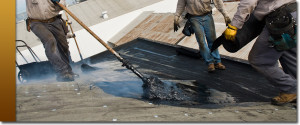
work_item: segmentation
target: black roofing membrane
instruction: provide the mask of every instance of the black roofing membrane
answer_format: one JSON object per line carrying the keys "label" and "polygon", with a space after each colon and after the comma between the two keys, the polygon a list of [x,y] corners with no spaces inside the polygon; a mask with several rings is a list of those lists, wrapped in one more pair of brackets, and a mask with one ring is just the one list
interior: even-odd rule
{"label": "black roofing membrane", "polygon": [[[278,94],[278,90],[273,86],[260,74],[256,71],[248,64],[238,62],[227,59],[222,59],[222,63],[226,66],[226,70],[217,70],[213,73],[207,73],[207,66],[204,61],[205,60],[192,58],[176,54],[176,47],[165,45],[155,42],[139,39],[137,39],[125,44],[114,48],[124,58],[134,65],[134,67],[147,76],[156,76],[164,82],[160,85],[156,85],[155,87],[163,87],[155,93],[159,97],[149,99],[149,92],[145,91],[147,88],[143,90],[143,82],[130,71],[121,66],[121,63],[108,51],[92,56],[90,59],[91,64],[100,66],[109,65],[114,68],[110,75],[115,75],[114,81],[98,81],[94,83],[94,85],[101,88],[107,93],[115,96],[147,100],[160,104],[181,105],[197,105],[216,104],[220,105],[237,104],[247,102],[269,102],[271,98]],[[97,72],[107,72],[103,70],[111,70],[109,68],[101,70],[102,69],[90,73],[96,75]]]}

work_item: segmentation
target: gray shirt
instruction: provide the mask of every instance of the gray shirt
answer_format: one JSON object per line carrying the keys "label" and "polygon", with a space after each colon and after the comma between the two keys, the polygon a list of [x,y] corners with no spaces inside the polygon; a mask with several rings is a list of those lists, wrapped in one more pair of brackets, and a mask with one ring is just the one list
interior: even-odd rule
{"label": "gray shirt", "polygon": [[[175,15],[178,16],[180,16],[186,8],[187,13],[194,15],[202,15],[212,11],[212,7],[210,6],[211,2],[211,0],[178,0],[177,7]],[[227,12],[224,8],[224,5],[222,0],[213,0],[214,3],[217,9],[221,12],[224,17],[228,17],[228,13]]]}
{"label": "gray shirt", "polygon": [[232,20],[231,24],[239,29],[241,29],[244,23],[245,22],[249,19],[249,15],[253,12],[254,16],[259,20],[261,20],[267,15],[271,12],[285,4],[290,3],[296,2],[296,0],[240,0],[237,11],[234,16]]}
{"label": "gray shirt", "polygon": [[[59,13],[62,9],[57,5],[55,5],[50,1],[52,0],[26,0],[26,9],[28,17],[33,19],[44,20],[49,19],[59,14]],[[60,3],[64,5],[65,5],[65,0],[60,0]]]}

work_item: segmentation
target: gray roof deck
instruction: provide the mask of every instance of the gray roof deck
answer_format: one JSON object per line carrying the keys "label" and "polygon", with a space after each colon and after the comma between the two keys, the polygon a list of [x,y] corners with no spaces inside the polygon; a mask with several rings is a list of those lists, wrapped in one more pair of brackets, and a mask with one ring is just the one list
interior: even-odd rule
{"label": "gray roof deck", "polygon": [[[121,66],[121,63],[108,51],[98,54],[90,58],[91,65],[101,69],[88,73],[81,73],[76,66],[73,69],[80,74],[80,78],[73,82],[56,82],[54,78],[40,80],[27,84],[22,84],[17,86],[17,121],[22,122],[42,121],[53,122],[199,122],[293,122],[297,122],[297,111],[294,103],[289,104],[281,107],[275,106],[269,104],[269,99],[277,94],[278,91],[272,86],[267,83],[266,79],[259,74],[247,64],[237,62],[225,59],[222,61],[229,69],[222,71],[219,70],[214,73],[207,73],[203,60],[191,58],[184,56],[176,55],[175,47],[141,39],[136,39],[131,42],[119,46],[115,48],[119,53],[145,75],[154,75],[165,81],[170,80],[177,81],[176,86],[183,86],[183,88],[192,89],[195,97],[198,97],[194,100],[170,101],[148,100],[143,98],[142,81],[130,71]],[[184,84],[180,81],[191,81],[189,85]]]}

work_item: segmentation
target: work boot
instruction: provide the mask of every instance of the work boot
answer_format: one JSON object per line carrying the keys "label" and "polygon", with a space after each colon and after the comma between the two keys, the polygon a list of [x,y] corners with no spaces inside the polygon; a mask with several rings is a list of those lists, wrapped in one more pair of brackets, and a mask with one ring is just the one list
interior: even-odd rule
{"label": "work boot", "polygon": [[79,74],[75,73],[71,71],[72,72],[68,72],[75,78],[79,78]]}
{"label": "work boot", "polygon": [[286,104],[290,102],[296,101],[297,98],[297,94],[290,94],[284,93],[280,93],[279,96],[277,96],[273,98],[272,97],[271,104],[275,105],[279,105],[280,106]]}
{"label": "work boot", "polygon": [[212,64],[209,64],[208,68],[208,72],[212,72],[216,70],[215,69],[213,62]]}
{"label": "work boot", "polygon": [[222,63],[218,63],[214,65],[216,66],[215,67],[216,69],[225,70],[226,68]]}
{"label": "work boot", "polygon": [[65,73],[59,73],[61,74],[57,75],[56,80],[59,82],[65,82],[74,81],[74,79],[73,75],[67,72]]}

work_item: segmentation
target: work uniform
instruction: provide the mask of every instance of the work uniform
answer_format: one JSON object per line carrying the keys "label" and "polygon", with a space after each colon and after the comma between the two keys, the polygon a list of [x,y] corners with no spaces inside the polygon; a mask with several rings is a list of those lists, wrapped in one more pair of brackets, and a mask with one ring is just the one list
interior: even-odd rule
{"label": "work uniform", "polygon": [[[26,0],[27,12],[28,17],[30,22],[30,28],[36,36],[40,39],[44,46],[46,55],[48,59],[53,66],[54,69],[58,75],[60,75],[68,72],[72,72],[72,68],[69,64],[69,56],[70,58],[69,48],[66,36],[66,33],[63,27],[64,24],[61,19],[57,17],[61,9],[59,6],[55,5],[50,1],[52,0]],[[65,5],[65,0],[61,0],[60,3],[64,5]]]}
{"label": "work uniform", "polygon": [[[297,92],[297,48],[295,47],[288,50],[282,51],[278,51],[273,47],[269,41],[270,33],[266,27],[265,27],[262,32],[259,36],[254,44],[252,49],[250,52],[248,59],[251,65],[257,70],[261,73],[275,86],[279,88],[282,93],[289,93],[293,94]],[[259,20],[263,20],[265,17],[276,9],[282,6],[287,4],[296,2],[296,0],[241,0],[238,7],[237,11],[232,20],[231,24],[239,29],[241,29],[244,23],[249,17],[251,13]],[[297,15],[297,11],[290,13],[296,21]],[[278,65],[278,59],[283,69],[283,71]]]}
{"label": "work uniform", "polygon": [[[211,1],[209,0],[178,0],[177,9],[175,15],[175,16],[180,17],[180,16],[183,12],[185,10],[192,16],[189,20],[195,33],[196,38],[199,46],[201,56],[202,56],[207,64],[216,64],[221,62],[221,59],[217,48],[214,52],[210,53],[210,47],[211,49],[213,43],[216,38],[216,35],[214,21],[212,16],[212,12]],[[214,3],[217,9],[221,12],[224,17],[228,17],[228,19],[229,19],[228,15],[224,8],[223,1],[221,0],[213,0]],[[207,43],[206,45],[205,39],[206,37]]]}

